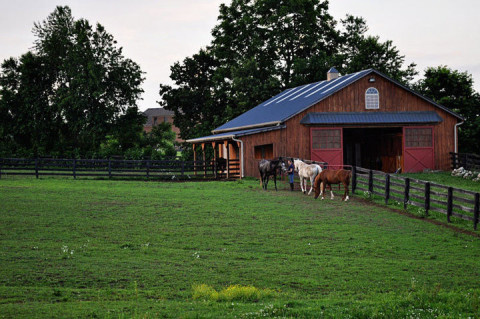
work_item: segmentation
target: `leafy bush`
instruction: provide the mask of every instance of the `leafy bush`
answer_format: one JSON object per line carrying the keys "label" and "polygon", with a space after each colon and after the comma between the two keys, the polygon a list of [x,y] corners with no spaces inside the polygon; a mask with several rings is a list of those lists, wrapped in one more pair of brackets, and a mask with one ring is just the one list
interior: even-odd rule
{"label": "leafy bush", "polygon": [[275,291],[268,289],[259,289],[253,286],[249,286],[233,285],[226,288],[218,292],[211,286],[204,284],[193,286],[193,299],[200,299],[212,301],[241,301],[245,302],[250,301],[256,301],[273,296]]}

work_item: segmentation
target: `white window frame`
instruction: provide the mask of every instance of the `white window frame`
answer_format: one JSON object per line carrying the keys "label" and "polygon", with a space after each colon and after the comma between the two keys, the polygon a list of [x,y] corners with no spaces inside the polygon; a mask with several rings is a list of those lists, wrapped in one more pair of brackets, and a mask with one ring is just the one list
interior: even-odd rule
{"label": "white window frame", "polygon": [[[365,92],[365,108],[368,109],[379,109],[379,90],[373,87],[369,87]],[[370,91],[372,89],[376,91],[376,93],[368,93],[369,89]]]}

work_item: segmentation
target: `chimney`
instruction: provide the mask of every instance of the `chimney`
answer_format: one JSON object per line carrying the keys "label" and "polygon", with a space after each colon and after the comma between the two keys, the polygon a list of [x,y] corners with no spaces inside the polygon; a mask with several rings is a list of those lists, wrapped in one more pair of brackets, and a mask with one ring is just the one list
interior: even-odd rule
{"label": "chimney", "polygon": [[336,79],[340,76],[339,72],[333,67],[327,72],[327,81],[330,81]]}

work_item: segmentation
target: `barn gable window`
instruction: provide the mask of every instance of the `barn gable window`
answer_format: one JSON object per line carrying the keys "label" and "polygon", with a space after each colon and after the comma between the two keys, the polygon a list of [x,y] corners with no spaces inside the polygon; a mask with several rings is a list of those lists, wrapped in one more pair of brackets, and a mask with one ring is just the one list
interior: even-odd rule
{"label": "barn gable window", "polygon": [[366,90],[365,97],[365,101],[366,109],[379,109],[379,93],[377,89],[372,87]]}

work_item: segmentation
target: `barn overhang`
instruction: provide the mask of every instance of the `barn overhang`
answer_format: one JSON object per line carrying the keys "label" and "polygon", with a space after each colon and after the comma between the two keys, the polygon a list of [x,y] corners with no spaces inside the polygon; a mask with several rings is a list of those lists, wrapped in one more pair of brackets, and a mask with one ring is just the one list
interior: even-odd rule
{"label": "barn overhang", "polygon": [[216,134],[211,135],[187,140],[186,142],[195,144],[209,142],[226,140],[230,140],[244,136],[271,131],[283,129],[287,126],[283,125],[276,125],[274,126],[239,130]]}
{"label": "barn overhang", "polygon": [[302,125],[334,125],[338,126],[353,125],[409,125],[432,124],[436,124],[441,122],[444,120],[434,111],[414,111],[410,112],[312,112],[305,115],[300,122]]}

